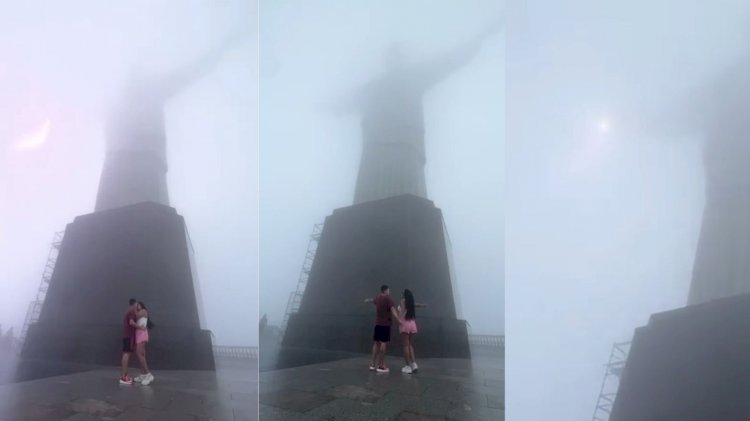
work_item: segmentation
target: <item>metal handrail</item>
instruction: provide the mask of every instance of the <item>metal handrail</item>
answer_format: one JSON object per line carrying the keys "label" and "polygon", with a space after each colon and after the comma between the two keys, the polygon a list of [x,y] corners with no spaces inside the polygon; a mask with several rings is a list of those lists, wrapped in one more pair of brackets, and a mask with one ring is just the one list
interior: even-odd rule
{"label": "metal handrail", "polygon": [[505,335],[489,335],[473,334],[469,334],[469,343],[472,345],[490,346],[495,347],[500,347],[504,348],[505,344]]}
{"label": "metal handrail", "polygon": [[213,348],[214,356],[227,358],[244,359],[258,359],[258,347],[246,346],[230,346],[215,345]]}

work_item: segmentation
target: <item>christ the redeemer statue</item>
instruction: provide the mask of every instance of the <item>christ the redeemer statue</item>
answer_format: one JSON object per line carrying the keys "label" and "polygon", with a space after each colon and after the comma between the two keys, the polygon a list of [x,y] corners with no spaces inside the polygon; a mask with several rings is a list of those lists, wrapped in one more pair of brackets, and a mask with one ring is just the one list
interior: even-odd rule
{"label": "christ the redeemer statue", "polygon": [[183,68],[173,72],[164,74],[138,74],[130,79],[107,121],[106,130],[106,157],[101,176],[95,210],[99,211],[147,201],[170,205],[166,179],[167,167],[164,109],[167,102],[214,68],[218,63],[226,50],[241,38],[235,33],[221,47],[213,50]]}
{"label": "christ the redeemer statue", "polygon": [[412,65],[406,63],[398,47],[394,46],[387,52],[387,70],[338,106],[343,111],[353,111],[360,114],[363,140],[363,147],[354,198],[354,204],[405,194],[427,197],[424,169],[425,159],[423,100],[425,93],[439,82],[467,63],[476,55],[485,37],[499,28],[499,24],[495,23],[476,37],[452,51],[433,60]]}
{"label": "christ the redeemer statue", "polygon": [[745,57],[670,113],[660,124],[672,133],[698,134],[704,138],[703,162],[705,177],[705,204],[701,229],[694,262],[688,304],[697,304],[720,298],[750,293],[750,118],[750,55]]}

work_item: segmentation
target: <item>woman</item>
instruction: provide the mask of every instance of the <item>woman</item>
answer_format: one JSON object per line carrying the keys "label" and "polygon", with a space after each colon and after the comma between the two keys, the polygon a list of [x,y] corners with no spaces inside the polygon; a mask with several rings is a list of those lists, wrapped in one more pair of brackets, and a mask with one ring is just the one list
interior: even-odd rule
{"label": "woman", "polygon": [[139,382],[143,385],[148,385],[154,381],[154,377],[150,372],[147,365],[146,354],[146,345],[149,340],[149,331],[154,325],[150,319],[147,308],[144,303],[139,301],[136,307],[136,321],[129,322],[136,328],[136,354],[140,362],[142,374],[136,377],[134,381]]}
{"label": "woman", "polygon": [[415,307],[427,307],[423,304],[415,303],[413,294],[409,289],[405,289],[403,293],[402,299],[398,309],[399,332],[401,333],[404,350],[404,356],[406,364],[402,369],[402,372],[407,374],[416,373],[418,368],[415,358],[413,341],[417,331]]}

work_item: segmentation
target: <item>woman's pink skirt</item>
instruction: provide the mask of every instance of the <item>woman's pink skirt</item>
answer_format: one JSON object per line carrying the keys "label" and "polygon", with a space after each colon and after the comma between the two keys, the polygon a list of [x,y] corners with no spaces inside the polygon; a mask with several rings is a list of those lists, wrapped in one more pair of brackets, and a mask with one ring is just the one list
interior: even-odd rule
{"label": "woman's pink skirt", "polygon": [[146,329],[136,329],[136,344],[141,343],[145,343],[149,341],[149,337],[148,330]]}
{"label": "woman's pink skirt", "polygon": [[414,319],[410,320],[406,319],[399,325],[399,329],[400,333],[412,334],[416,334],[417,332],[417,327],[416,322]]}

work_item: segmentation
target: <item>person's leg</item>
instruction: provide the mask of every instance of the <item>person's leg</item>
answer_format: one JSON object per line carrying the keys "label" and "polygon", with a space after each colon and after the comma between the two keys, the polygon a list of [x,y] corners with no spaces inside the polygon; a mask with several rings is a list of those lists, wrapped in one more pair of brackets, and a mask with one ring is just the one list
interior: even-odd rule
{"label": "person's leg", "polygon": [[128,368],[130,353],[126,352],[122,352],[121,369],[121,377],[124,377],[123,378],[127,376]]}
{"label": "person's leg", "polygon": [[[145,374],[140,356],[140,344],[136,342],[135,355],[139,365],[141,374]],[[137,377],[133,379],[137,381]]]}
{"label": "person's leg", "polygon": [[146,354],[148,341],[147,341],[142,344],[142,350],[143,364],[145,371],[149,374],[151,374],[150,370],[147,363],[147,356]]}
{"label": "person's leg", "polygon": [[403,348],[404,358],[406,366],[410,365],[410,351],[409,334],[405,333],[401,333]]}
{"label": "person's leg", "polygon": [[140,365],[142,374],[148,374],[149,370],[147,364],[145,353],[146,342],[142,342],[137,344],[137,350],[136,348],[137,355]]}
{"label": "person's leg", "polygon": [[416,359],[414,351],[414,335],[410,334],[409,344],[410,348],[410,360],[412,365],[416,363]]}
{"label": "person's leg", "polygon": [[375,325],[373,331],[373,341],[371,357],[371,367],[377,368],[377,362],[379,349],[380,337],[379,326]]}
{"label": "person's leg", "polygon": [[387,346],[390,341],[391,337],[391,328],[390,326],[386,326],[385,328],[384,326],[383,337],[383,341],[381,344],[381,360],[380,362],[382,367],[386,368],[385,359]]}
{"label": "person's leg", "polygon": [[141,347],[139,349],[139,356],[142,361],[142,365],[145,371],[141,384],[144,386],[150,385],[154,381],[154,377],[149,368],[147,362],[146,352],[147,348],[148,341],[147,339],[141,343]]}
{"label": "person's leg", "polygon": [[130,338],[124,337],[122,340],[122,347],[121,370],[121,378],[123,379],[127,376],[128,372],[130,355],[133,351],[131,342]]}

